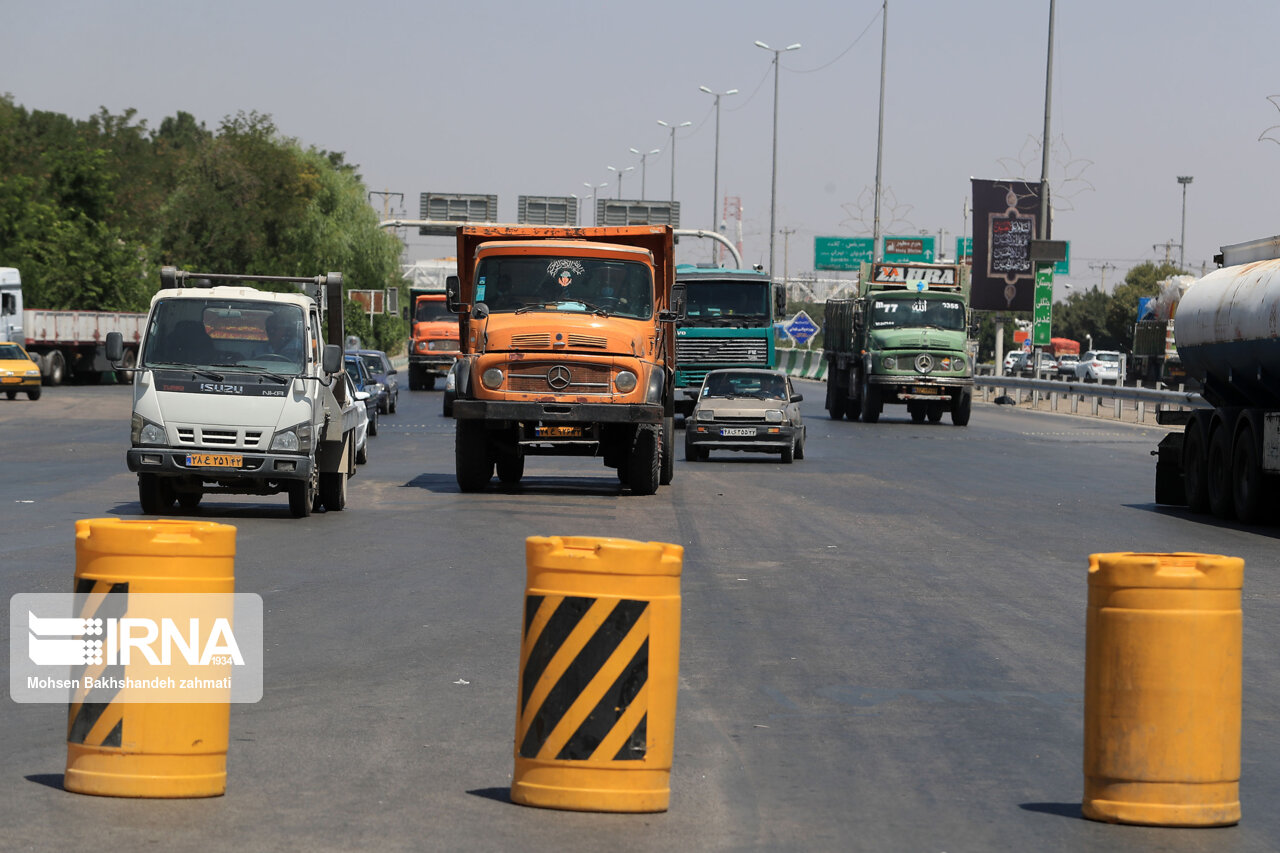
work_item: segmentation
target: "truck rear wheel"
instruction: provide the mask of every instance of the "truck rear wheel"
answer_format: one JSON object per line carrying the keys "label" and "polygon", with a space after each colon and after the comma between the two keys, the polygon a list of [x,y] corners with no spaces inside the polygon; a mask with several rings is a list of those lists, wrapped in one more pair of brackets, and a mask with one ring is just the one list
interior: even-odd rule
{"label": "truck rear wheel", "polygon": [[50,386],[60,386],[65,379],[66,371],[65,359],[60,351],[55,350],[44,357],[45,366],[44,375],[44,383]]}
{"label": "truck rear wheel", "polygon": [[171,511],[175,498],[171,485],[165,479],[153,474],[138,474],[139,496],[142,512],[148,515],[163,515]]}
{"label": "truck rear wheel", "polygon": [[495,466],[489,454],[487,437],[483,422],[475,420],[458,420],[455,435],[455,466],[456,480],[462,492],[475,492],[483,490],[492,479]]}
{"label": "truck rear wheel", "polygon": [[136,365],[136,350],[130,349],[126,349],[122,357],[120,364],[120,368],[115,371],[116,382],[122,385],[131,384],[133,380],[134,372]]}
{"label": "truck rear wheel", "polygon": [[1233,518],[1234,508],[1232,502],[1232,472],[1231,441],[1229,432],[1225,425],[1220,425],[1213,433],[1209,442],[1206,467],[1207,471],[1206,483],[1210,510],[1217,517],[1223,520]]}
{"label": "truck rear wheel", "polygon": [[1255,524],[1262,520],[1264,508],[1264,490],[1266,486],[1266,479],[1259,464],[1251,428],[1245,428],[1239,433],[1232,456],[1231,489],[1235,514],[1240,521],[1247,524]]}
{"label": "truck rear wheel", "polygon": [[320,501],[326,511],[342,511],[345,507],[347,496],[347,474],[345,470],[334,472],[322,472],[319,476],[319,495]]}
{"label": "truck rear wheel", "polygon": [[1186,502],[1190,510],[1197,513],[1206,513],[1209,509],[1206,462],[1207,456],[1203,427],[1200,421],[1192,420],[1185,429],[1184,437],[1183,466]]}
{"label": "truck rear wheel", "polygon": [[847,400],[847,395],[840,390],[834,374],[829,374],[827,378],[826,391],[826,408],[832,420],[841,420],[845,415]]}
{"label": "truck rear wheel", "polygon": [[630,456],[627,461],[628,475],[628,484],[633,493],[639,495],[651,495],[656,493],[660,479],[660,461],[661,443],[658,425],[642,424],[637,426]]}

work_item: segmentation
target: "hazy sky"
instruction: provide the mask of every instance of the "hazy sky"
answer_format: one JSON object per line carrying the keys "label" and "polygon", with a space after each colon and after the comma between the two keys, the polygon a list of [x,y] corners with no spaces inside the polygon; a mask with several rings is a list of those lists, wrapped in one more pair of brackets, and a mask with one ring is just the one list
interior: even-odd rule
{"label": "hazy sky", "polygon": [[[812,269],[814,236],[870,236],[875,180],[881,37],[880,0],[773,0],[462,2],[312,2],[137,0],[0,0],[0,88],[23,106],[86,118],[102,107],[115,114],[132,107],[152,126],[182,110],[213,128],[237,111],[268,113],[283,134],[347,156],[373,191],[390,191],[393,211],[415,219],[423,191],[497,193],[502,220],[515,221],[518,195],[591,195],[584,183],[609,183],[601,194],[618,195],[614,166],[625,169],[622,197],[641,197],[641,160],[627,149],[662,150],[644,161],[645,197],[667,199],[671,188],[671,134],[656,121],[693,124],[675,134],[675,190],[685,229],[713,225],[714,99],[698,87],[741,92],[722,99],[718,218],[726,195],[740,199],[745,261],[768,263],[774,55],[752,44],[803,45],[781,59],[777,198],[777,262],[792,275]],[[1198,270],[1222,245],[1280,233],[1280,107],[1280,49],[1280,3],[1275,0],[1063,0],[1057,4],[1053,72],[1050,180],[1055,194],[1054,237],[1072,241],[1072,285],[1112,284],[1139,261],[1178,257],[1183,195],[1176,176],[1193,176],[1186,197],[1186,264]],[[889,0],[883,165],[883,233],[943,235],[948,248],[965,227],[970,178],[1040,177],[1049,1],[1045,0]],[[415,235],[408,236],[410,260],[453,254],[452,241]],[[680,260],[709,259],[706,241],[683,241]]]}

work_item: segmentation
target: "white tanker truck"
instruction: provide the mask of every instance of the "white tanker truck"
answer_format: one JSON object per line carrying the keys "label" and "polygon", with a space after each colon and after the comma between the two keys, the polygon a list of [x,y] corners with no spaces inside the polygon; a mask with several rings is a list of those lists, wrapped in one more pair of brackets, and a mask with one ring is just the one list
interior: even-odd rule
{"label": "white tanker truck", "polygon": [[1180,299],[1174,340],[1187,374],[1203,381],[1202,397],[1214,408],[1162,413],[1161,424],[1184,423],[1184,431],[1167,434],[1157,449],[1156,503],[1187,506],[1194,512],[1211,512],[1220,518],[1256,523],[1275,515],[1277,488],[1280,483],[1280,240],[1280,236],[1227,246],[1216,259],[1222,267],[1193,283]]}

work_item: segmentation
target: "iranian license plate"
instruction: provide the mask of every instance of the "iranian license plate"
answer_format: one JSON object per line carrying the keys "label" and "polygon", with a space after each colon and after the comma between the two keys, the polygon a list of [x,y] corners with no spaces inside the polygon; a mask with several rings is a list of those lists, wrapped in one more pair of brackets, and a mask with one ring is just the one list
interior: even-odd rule
{"label": "iranian license plate", "polygon": [[535,436],[540,437],[569,438],[583,436],[583,429],[580,427],[562,426],[540,426],[535,428]]}
{"label": "iranian license plate", "polygon": [[750,437],[755,436],[757,430],[753,427],[735,427],[731,428],[722,428],[720,432],[722,437]]}
{"label": "iranian license plate", "polygon": [[940,390],[940,389],[930,386],[916,386],[912,389],[915,394],[926,395],[938,395]]}
{"label": "iranian license plate", "polygon": [[241,467],[243,463],[243,457],[239,454],[201,454],[188,454],[186,461],[187,467],[214,467],[237,468]]}
{"label": "iranian license plate", "polygon": [[22,382],[22,377],[13,376],[11,377],[4,377],[0,379],[0,383],[7,384],[14,384]]}

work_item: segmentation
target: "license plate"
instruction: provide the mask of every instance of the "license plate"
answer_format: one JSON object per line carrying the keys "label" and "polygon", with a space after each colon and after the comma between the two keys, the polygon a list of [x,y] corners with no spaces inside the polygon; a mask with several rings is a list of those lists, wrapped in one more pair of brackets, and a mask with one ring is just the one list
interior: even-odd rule
{"label": "license plate", "polygon": [[917,386],[912,389],[915,394],[926,395],[939,395],[939,388],[928,386]]}
{"label": "license plate", "polygon": [[722,437],[750,437],[756,435],[756,429],[752,427],[738,427],[734,428],[722,428],[720,433]]}
{"label": "license plate", "polygon": [[0,381],[4,384],[14,384],[22,382],[22,377],[14,377],[3,377]]}
{"label": "license plate", "polygon": [[238,468],[243,465],[243,456],[238,454],[188,454],[186,461],[187,467],[215,467]]}
{"label": "license plate", "polygon": [[555,437],[559,438],[576,437],[580,437],[584,434],[582,427],[558,426],[541,426],[535,428],[535,437]]}

